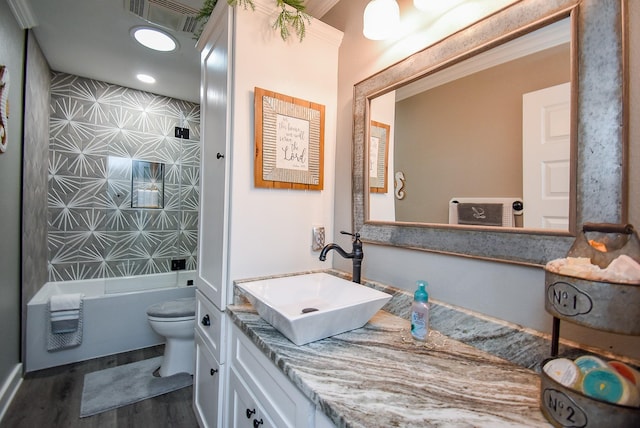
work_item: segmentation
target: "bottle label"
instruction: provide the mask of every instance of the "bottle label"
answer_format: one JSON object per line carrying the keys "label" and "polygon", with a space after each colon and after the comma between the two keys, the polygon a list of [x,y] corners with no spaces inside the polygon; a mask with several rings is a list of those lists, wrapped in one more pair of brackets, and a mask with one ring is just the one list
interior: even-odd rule
{"label": "bottle label", "polygon": [[425,314],[413,311],[411,317],[411,333],[414,338],[422,340],[426,338],[427,333],[427,329],[425,317]]}

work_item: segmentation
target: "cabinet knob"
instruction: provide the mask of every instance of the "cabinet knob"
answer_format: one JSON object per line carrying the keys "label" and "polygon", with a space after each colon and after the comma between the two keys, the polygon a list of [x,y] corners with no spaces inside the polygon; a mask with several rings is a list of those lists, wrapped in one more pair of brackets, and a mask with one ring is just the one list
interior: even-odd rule
{"label": "cabinet knob", "polygon": [[206,326],[210,326],[210,318],[208,314],[207,314],[202,318],[201,323],[202,325]]}
{"label": "cabinet knob", "polygon": [[210,369],[210,375],[213,376],[218,372],[218,369],[212,369],[214,368]]}
{"label": "cabinet knob", "polygon": [[263,425],[263,421],[261,418],[259,421],[256,419],[254,419],[253,422],[253,426],[254,428],[258,428],[262,423]]}
{"label": "cabinet knob", "polygon": [[224,155],[218,152],[216,156],[217,160],[218,159],[224,158]]}
{"label": "cabinet knob", "polygon": [[246,411],[246,416],[247,418],[251,418],[252,415],[256,413],[256,410],[255,409],[251,410],[247,408]]}

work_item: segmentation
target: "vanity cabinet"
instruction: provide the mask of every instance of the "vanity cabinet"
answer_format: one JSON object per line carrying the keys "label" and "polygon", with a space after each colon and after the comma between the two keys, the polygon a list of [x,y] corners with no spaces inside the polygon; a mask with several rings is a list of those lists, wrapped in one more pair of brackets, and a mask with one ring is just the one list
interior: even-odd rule
{"label": "vanity cabinet", "polygon": [[[229,363],[229,399],[227,409],[230,427],[293,427],[297,428],[308,427],[332,427],[333,425],[324,414],[316,411],[315,406],[251,341],[235,324],[228,322],[231,326],[230,330]],[[320,423],[316,425],[316,418]]]}

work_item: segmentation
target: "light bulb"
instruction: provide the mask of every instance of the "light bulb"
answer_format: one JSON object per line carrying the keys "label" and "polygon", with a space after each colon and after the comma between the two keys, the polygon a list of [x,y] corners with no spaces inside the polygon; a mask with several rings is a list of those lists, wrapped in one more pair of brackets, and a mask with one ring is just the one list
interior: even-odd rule
{"label": "light bulb", "polygon": [[399,24],[399,7],[396,0],[372,0],[367,5],[364,11],[364,20],[363,33],[366,38],[373,40],[383,40],[389,38],[395,31]]}

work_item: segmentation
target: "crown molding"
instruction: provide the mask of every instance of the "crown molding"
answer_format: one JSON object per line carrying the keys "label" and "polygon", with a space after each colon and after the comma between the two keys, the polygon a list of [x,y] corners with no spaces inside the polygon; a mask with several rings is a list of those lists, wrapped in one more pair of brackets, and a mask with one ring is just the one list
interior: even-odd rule
{"label": "crown molding", "polygon": [[30,0],[7,0],[7,3],[13,14],[18,23],[22,29],[30,29],[38,24],[36,20],[30,4]]}

